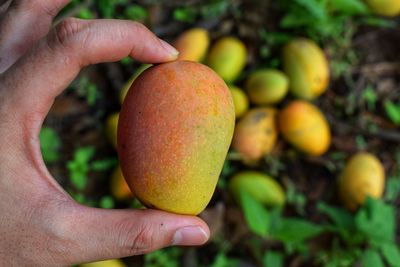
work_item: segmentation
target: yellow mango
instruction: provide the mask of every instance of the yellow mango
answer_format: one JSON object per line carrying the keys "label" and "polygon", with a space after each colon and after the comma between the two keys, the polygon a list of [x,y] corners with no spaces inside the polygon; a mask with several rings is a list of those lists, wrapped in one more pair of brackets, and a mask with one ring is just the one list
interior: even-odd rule
{"label": "yellow mango", "polygon": [[269,176],[265,174],[259,172],[253,171],[244,171],[239,173],[238,173],[231,178],[228,185],[229,189],[236,201],[240,203],[240,192],[245,191],[258,201],[263,204],[270,206],[280,206],[284,205],[285,201],[285,195],[284,191],[281,186],[276,180]]}
{"label": "yellow mango", "polygon": [[210,41],[209,36],[207,30],[200,28],[193,28],[182,33],[177,39],[174,43],[174,46],[179,52],[178,60],[186,60],[198,62],[202,61],[205,56],[209,46]]}
{"label": "yellow mango", "polygon": [[327,151],[329,147],[331,137],[329,125],[321,111],[314,105],[308,102],[300,100],[290,102],[287,106],[283,108],[279,115],[278,122],[280,131],[285,139],[287,141],[298,149],[308,154],[316,156],[321,155]]}
{"label": "yellow mango", "polygon": [[380,198],[383,194],[385,182],[385,175],[383,166],[377,157],[369,153],[361,152],[352,156],[341,173],[338,180],[338,186],[339,196],[343,203],[348,209],[353,210],[363,204],[367,196],[375,198]]}
{"label": "yellow mango", "polygon": [[400,0],[366,0],[367,5],[368,5],[372,12],[376,13],[374,14],[390,17],[398,16],[400,13]]}
{"label": "yellow mango", "polygon": [[235,129],[232,146],[235,150],[239,152],[245,161],[250,163],[258,160],[263,156],[269,153],[273,148],[277,139],[276,116],[276,110],[272,108],[267,107],[263,108],[258,108],[252,109],[239,120]]}
{"label": "yellow mango", "polygon": [[235,86],[231,85],[230,84],[229,88],[232,95],[233,100],[235,109],[235,112],[236,118],[242,117],[241,116],[248,110],[249,106],[249,101],[247,95],[239,88]]}
{"label": "yellow mango", "polygon": [[309,100],[313,99],[324,93],[329,83],[329,67],[327,59],[323,51],[316,43],[311,40],[303,38],[299,38],[291,41],[283,48],[283,60],[284,70],[289,78],[289,87],[292,94],[296,97]]}
{"label": "yellow mango", "polygon": [[152,64],[143,64],[137,69],[136,70],[129,80],[126,82],[121,91],[119,101],[120,99],[120,104],[122,105],[127,93],[132,85],[132,84],[137,77],[145,70],[152,66]]}
{"label": "yellow mango", "polygon": [[114,113],[110,115],[109,115],[106,120],[106,135],[109,141],[114,147],[115,149],[117,146],[117,130],[119,117],[119,113]]}
{"label": "yellow mango", "polygon": [[116,259],[112,259],[114,260],[109,260],[94,262],[85,264],[81,264],[80,267],[126,267],[126,264],[121,261],[122,260]]}
{"label": "yellow mango", "polygon": [[239,75],[245,66],[246,62],[247,55],[247,51],[245,45],[238,39],[234,37],[224,37],[216,41],[216,42],[211,48],[207,58],[207,64],[228,83],[232,83]]}
{"label": "yellow mango", "polygon": [[120,200],[130,199],[134,197],[134,196],[125,180],[125,179],[122,173],[120,166],[117,166],[113,172],[111,178],[110,183],[110,187],[112,195],[117,199]]}
{"label": "yellow mango", "polygon": [[248,93],[250,101],[256,105],[260,105],[275,104],[280,102],[286,95],[288,91],[289,83],[288,77],[282,72],[278,70],[270,69],[262,69],[256,71],[251,74],[246,82],[246,92]]}

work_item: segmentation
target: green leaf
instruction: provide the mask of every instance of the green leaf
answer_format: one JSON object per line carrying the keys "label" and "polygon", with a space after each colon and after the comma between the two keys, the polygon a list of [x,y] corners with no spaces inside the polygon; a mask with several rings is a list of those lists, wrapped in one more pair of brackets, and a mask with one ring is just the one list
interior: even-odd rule
{"label": "green leaf", "polygon": [[394,202],[400,195],[400,176],[396,177],[391,177],[388,179],[387,180],[385,195],[384,199],[390,202]]}
{"label": "green leaf", "polygon": [[113,207],[115,206],[114,199],[110,196],[103,196],[100,200],[99,206],[102,208],[107,209],[115,208]]}
{"label": "green leaf", "polygon": [[394,123],[398,125],[400,125],[400,104],[395,104],[391,101],[390,100],[386,100],[384,103],[384,107],[387,115],[391,120]]}
{"label": "green leaf", "polygon": [[173,15],[174,19],[178,21],[191,23],[195,21],[197,14],[197,13],[196,9],[189,7],[185,7],[181,8],[178,8],[174,10]]}
{"label": "green leaf", "polygon": [[55,130],[51,128],[47,127],[43,127],[41,130],[39,137],[40,141],[40,145],[44,161],[47,163],[52,163],[56,162],[59,158],[59,151],[58,151],[61,145],[61,141],[60,138]]}
{"label": "green leaf", "polygon": [[89,147],[82,147],[77,149],[74,154],[74,162],[76,162],[84,164],[88,163],[90,159],[94,156],[95,150],[95,148],[91,146],[87,146]]}
{"label": "green leaf", "polygon": [[91,165],[91,169],[94,171],[103,171],[108,170],[116,166],[118,162],[116,158],[111,158],[109,159],[100,160],[94,161]]}
{"label": "green leaf", "polygon": [[330,5],[334,10],[343,14],[352,15],[364,15],[369,13],[369,9],[363,1],[357,0],[330,0],[329,3]]}
{"label": "green leaf", "polygon": [[296,218],[281,218],[281,220],[279,223],[275,223],[275,227],[271,228],[271,236],[278,240],[283,242],[294,243],[300,243],[306,240],[316,236],[323,232],[325,229],[325,227],[300,219]]}
{"label": "green leaf", "polygon": [[201,13],[203,17],[208,18],[214,17],[218,17],[226,13],[230,5],[228,1],[214,1],[214,3],[210,3],[201,7],[200,9],[200,13]]}
{"label": "green leaf", "polygon": [[87,88],[87,93],[86,97],[87,103],[91,106],[95,104],[98,94],[97,86],[94,84],[90,83]]}
{"label": "green leaf", "polygon": [[329,217],[338,227],[351,230],[352,229],[354,229],[354,220],[352,214],[347,211],[347,210],[330,206],[324,203],[319,203],[317,207],[317,208],[320,212],[324,213],[329,216]]}
{"label": "green leaf", "polygon": [[293,0],[300,5],[313,17],[320,20],[327,19],[327,17],[326,10],[322,1],[312,0]]}
{"label": "green leaf", "polygon": [[82,190],[86,187],[87,183],[87,178],[86,173],[80,172],[73,172],[70,174],[70,178],[71,182],[77,189]]}
{"label": "green leaf", "polygon": [[210,267],[234,267],[239,265],[239,261],[236,259],[232,259],[227,257],[224,252],[219,252],[215,258],[213,262]]}
{"label": "green leaf", "polygon": [[362,96],[363,100],[365,100],[368,106],[368,108],[369,110],[374,111],[375,109],[376,103],[378,99],[378,97],[374,88],[370,86],[368,86],[363,92]]}
{"label": "green leaf", "polygon": [[93,13],[90,9],[86,8],[82,8],[79,10],[78,17],[78,18],[83,19],[91,19],[95,18],[94,14]]}
{"label": "green leaf", "polygon": [[127,18],[132,20],[139,21],[143,21],[148,18],[148,13],[146,9],[143,7],[139,5],[132,5],[127,8],[126,8],[124,13]]}
{"label": "green leaf", "polygon": [[365,267],[385,267],[385,266],[381,258],[381,257],[377,251],[369,249],[364,252],[362,258],[362,266]]}
{"label": "green leaf", "polygon": [[360,21],[363,25],[364,24],[372,26],[382,27],[389,28],[396,27],[397,23],[396,25],[395,21],[387,19],[374,16],[368,16],[361,18]]}
{"label": "green leaf", "polygon": [[395,218],[395,211],[393,206],[385,204],[383,201],[375,199],[368,197],[364,205],[358,212],[355,218],[356,228],[367,237],[372,244],[378,244],[382,242],[393,242],[395,237],[395,227],[396,223]]}
{"label": "green leaf", "polygon": [[242,209],[247,223],[251,231],[263,237],[267,235],[268,231],[269,221],[269,216],[268,212],[265,207],[251,196],[251,195],[244,191],[240,191],[240,200]]}
{"label": "green leaf", "polygon": [[381,252],[383,256],[389,264],[390,267],[400,267],[400,253],[399,249],[396,245],[395,243],[385,243],[381,245]]}
{"label": "green leaf", "polygon": [[279,252],[271,251],[267,251],[264,256],[263,259],[263,267],[282,267],[283,265],[283,254]]}

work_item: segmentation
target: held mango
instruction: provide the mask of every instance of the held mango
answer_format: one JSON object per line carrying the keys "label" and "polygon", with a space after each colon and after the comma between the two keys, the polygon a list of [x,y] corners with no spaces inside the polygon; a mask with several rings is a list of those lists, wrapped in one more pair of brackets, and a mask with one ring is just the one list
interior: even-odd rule
{"label": "held mango", "polygon": [[263,156],[269,153],[273,148],[276,142],[277,137],[276,118],[276,109],[265,107],[267,108],[256,108],[251,110],[240,119],[236,127],[232,144],[232,147],[240,153],[244,160],[250,163],[258,160]]}
{"label": "held mango", "polygon": [[207,64],[228,83],[232,83],[236,79],[243,69],[246,63],[247,51],[245,46],[239,39],[232,37],[224,37],[216,41],[217,42],[212,46],[207,59]]}
{"label": "held mango", "polygon": [[284,70],[289,78],[289,88],[292,94],[298,98],[310,100],[315,98],[322,94],[326,89],[329,83],[329,68],[327,59],[321,48],[311,40],[303,38],[299,38],[291,41],[283,48],[283,60]]}
{"label": "held mango", "polygon": [[268,69],[264,69],[256,71],[250,75],[246,83],[246,91],[248,94],[251,102],[257,105],[272,104],[279,103],[286,95],[288,91],[289,81],[287,76],[282,72],[278,70]]}
{"label": "held mango", "polygon": [[351,210],[355,210],[358,206],[363,204],[367,196],[378,198],[382,196],[384,190],[385,178],[384,168],[378,158],[371,154],[363,152],[364,153],[358,153],[351,157],[338,179],[338,189],[340,198],[346,207]]}
{"label": "held mango", "polygon": [[232,95],[233,100],[235,109],[235,113],[236,117],[237,118],[241,117],[247,111],[249,107],[249,101],[247,95],[239,88],[235,86],[231,85],[230,84],[229,88]]}
{"label": "held mango", "polygon": [[119,117],[119,113],[114,113],[110,115],[109,115],[106,120],[106,135],[110,143],[116,148],[117,146],[117,130]]}
{"label": "held mango", "polygon": [[372,12],[376,13],[374,14],[390,17],[392,17],[400,15],[400,0],[366,0],[367,5],[368,5]]}
{"label": "held mango", "polygon": [[287,141],[298,149],[310,155],[319,156],[326,152],[329,147],[331,138],[329,126],[322,112],[315,106],[305,101],[298,100],[290,103],[285,107],[282,110],[279,115],[278,121],[280,132]]}
{"label": "held mango", "polygon": [[120,99],[119,97],[120,103],[122,105],[127,93],[135,79],[145,70],[152,66],[152,64],[144,64],[140,66],[131,77],[125,84],[122,89],[120,93]]}
{"label": "held mango", "polygon": [[174,213],[195,215],[199,213],[206,207],[212,196],[232,138],[235,120],[234,108],[232,98],[228,88],[222,79],[209,68],[199,63],[188,61],[175,61],[154,66],[142,73],[134,82],[128,93],[121,110],[118,131],[118,152],[123,173],[135,196],[145,205]]}
{"label": "held mango", "polygon": [[81,264],[80,267],[126,267],[125,262],[124,264],[121,260],[115,259],[111,259],[113,260],[109,260],[94,262],[85,264]]}
{"label": "held mango", "polygon": [[113,171],[110,182],[110,187],[112,195],[117,199],[120,200],[132,199],[134,196],[131,191],[122,173],[120,166],[117,166],[115,170]]}
{"label": "held mango", "polygon": [[186,60],[198,62],[202,61],[205,56],[209,46],[210,41],[208,33],[205,29],[201,28],[194,28],[189,30],[188,30],[181,34],[177,39],[174,44],[174,46],[179,52],[178,60]]}
{"label": "held mango", "polygon": [[284,191],[278,182],[274,179],[269,176],[259,172],[253,171],[245,171],[237,174],[232,177],[229,182],[229,189],[236,201],[240,203],[240,192],[245,191],[258,201],[263,204],[270,206],[280,206],[284,205],[285,201],[285,195]]}

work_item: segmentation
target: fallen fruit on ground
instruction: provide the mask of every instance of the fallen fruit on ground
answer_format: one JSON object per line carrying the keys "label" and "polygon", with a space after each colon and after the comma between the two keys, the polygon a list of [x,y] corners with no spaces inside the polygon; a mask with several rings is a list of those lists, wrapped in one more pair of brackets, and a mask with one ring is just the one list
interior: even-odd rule
{"label": "fallen fruit on ground", "polygon": [[400,0],[366,0],[366,2],[373,13],[384,16],[391,17],[397,16],[400,15]]}
{"label": "fallen fruit on ground", "polygon": [[245,45],[238,39],[234,37],[224,37],[216,41],[216,42],[211,48],[207,58],[207,64],[228,83],[232,83],[236,79],[243,69],[246,63],[247,51]]}
{"label": "fallen fruit on ground", "polygon": [[308,102],[300,100],[296,100],[291,102],[281,110],[278,117],[279,129],[285,139],[285,140],[304,153],[315,156],[321,155],[327,151],[330,145],[331,135],[328,123],[325,117],[319,108]]}
{"label": "fallen fruit on ground", "polygon": [[237,118],[241,117],[247,111],[249,107],[249,101],[247,96],[242,89],[232,85],[230,85],[229,88],[232,95],[233,100],[235,109],[235,113],[236,117]]}
{"label": "fallen fruit on ground", "polygon": [[255,199],[261,203],[271,207],[276,206],[280,206],[284,205],[285,201],[285,195],[284,191],[279,183],[273,178],[267,175],[260,172],[252,171],[243,171],[233,176],[229,181],[229,189],[236,201],[240,203],[240,195],[241,191],[245,191]]}
{"label": "fallen fruit on ground", "polygon": [[353,210],[362,205],[367,197],[368,196],[375,198],[380,198],[382,195],[384,190],[385,178],[384,168],[378,158],[372,154],[364,152],[361,152],[354,155],[350,158],[338,179],[338,188],[340,198],[343,203],[348,209]]}
{"label": "fallen fruit on ground", "polygon": [[313,99],[324,93],[329,83],[329,66],[328,61],[322,49],[312,40],[304,38],[298,38],[289,42],[283,49],[283,62],[284,72],[289,76],[289,88],[292,94],[296,97],[309,100]]}
{"label": "fallen fruit on ground", "polygon": [[210,41],[209,36],[207,30],[200,28],[193,28],[182,33],[177,39],[174,44],[174,46],[179,52],[178,60],[186,60],[199,62],[203,60],[205,56],[209,46]]}
{"label": "fallen fruit on ground", "polygon": [[112,259],[114,260],[109,260],[94,262],[85,264],[81,264],[80,267],[126,267],[125,263],[118,259]]}
{"label": "fallen fruit on ground", "polygon": [[227,153],[233,134],[235,119],[234,108],[232,98],[228,88],[224,82],[216,73],[206,66],[199,63],[188,61],[175,61],[154,66],[143,72],[134,82],[128,93],[121,110],[118,129],[118,152],[123,173],[134,194],[141,202],[147,206],[175,213],[195,215],[201,212],[209,202],[213,193]]}
{"label": "fallen fruit on ground", "polygon": [[286,95],[288,91],[289,81],[287,76],[282,72],[278,70],[270,69],[262,69],[256,71],[251,74],[246,82],[246,92],[248,93],[250,101],[254,104],[258,105],[275,104],[280,102]]}
{"label": "fallen fruit on ground", "polygon": [[251,163],[258,160],[263,156],[269,153],[273,148],[277,139],[276,117],[277,111],[273,108],[266,107],[264,108],[256,108],[252,109],[239,120],[236,126],[232,146],[235,150],[239,152],[245,162]]}
{"label": "fallen fruit on ground", "polygon": [[110,143],[116,148],[117,146],[117,130],[119,117],[119,113],[117,112],[118,113],[113,113],[107,117],[106,122],[106,135]]}
{"label": "fallen fruit on ground", "polygon": [[120,200],[132,199],[134,196],[129,187],[122,173],[120,166],[117,166],[113,172],[112,175],[110,182],[110,187],[112,195],[117,199]]}

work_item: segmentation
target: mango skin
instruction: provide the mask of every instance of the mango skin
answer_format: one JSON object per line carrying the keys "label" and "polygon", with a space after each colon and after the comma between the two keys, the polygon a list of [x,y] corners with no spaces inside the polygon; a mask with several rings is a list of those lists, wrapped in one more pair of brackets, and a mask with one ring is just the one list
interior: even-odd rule
{"label": "mango skin", "polygon": [[341,173],[338,180],[338,190],[340,198],[345,207],[353,211],[363,204],[367,196],[379,199],[383,194],[385,182],[385,176],[384,169],[379,159],[372,154],[364,152],[360,152],[352,156]]}
{"label": "mango skin", "polygon": [[113,172],[111,178],[110,183],[110,187],[112,196],[116,198],[118,200],[125,200],[134,198],[134,196],[129,187],[122,173],[120,166],[117,166]]}
{"label": "mango skin", "polygon": [[249,96],[250,101],[254,104],[258,105],[262,105],[275,104],[280,102],[286,95],[288,91],[289,84],[289,80],[287,76],[282,72],[278,70],[270,69],[262,69],[256,71],[251,74],[246,82],[246,91]]}
{"label": "mango skin", "polygon": [[289,89],[294,96],[303,99],[310,100],[314,99],[324,93],[328,86],[330,77],[328,61],[322,49],[313,41],[305,38],[299,38],[291,41],[283,48],[283,63],[284,71],[289,78],[290,84]]}
{"label": "mango skin", "polygon": [[111,259],[113,260],[109,260],[94,262],[85,264],[81,264],[80,267],[126,267],[125,262],[124,264],[121,260],[115,259]]}
{"label": "mango skin", "polygon": [[174,213],[195,215],[201,212],[206,207],[212,196],[227,153],[233,134],[235,120],[234,107],[231,95],[228,88],[222,79],[207,66],[190,61],[175,61],[154,66],[145,71],[136,79],[128,93],[121,110],[118,131],[118,151],[122,170],[127,182],[134,194],[144,205]]}
{"label": "mango skin", "polygon": [[124,85],[121,91],[119,96],[120,104],[122,105],[127,93],[132,85],[132,84],[137,77],[145,70],[152,66],[152,64],[143,64],[138,68],[137,68],[133,75],[130,78]]}
{"label": "mango skin", "polygon": [[328,149],[330,145],[331,135],[329,126],[322,112],[314,105],[308,102],[300,100],[290,102],[286,107],[284,107],[281,111],[278,118],[279,129],[286,141],[287,141],[298,149],[307,154],[317,156],[324,154]]}
{"label": "mango skin", "polygon": [[117,113],[114,113],[108,116],[106,120],[106,126],[105,124],[106,130],[106,135],[109,141],[113,146],[115,149],[117,146],[117,132],[119,116],[119,115],[118,111]]}
{"label": "mango skin", "polygon": [[209,47],[210,41],[209,35],[206,29],[200,28],[193,28],[182,33],[177,39],[174,44],[174,47],[179,51],[178,60],[187,60],[192,61],[199,62],[203,60],[206,54]]}
{"label": "mango skin", "polygon": [[258,201],[263,204],[271,207],[282,206],[284,205],[286,197],[284,191],[281,186],[276,180],[265,174],[259,172],[253,171],[245,171],[235,174],[229,181],[228,185],[229,189],[236,201],[240,203],[240,192],[243,190],[249,194]]}
{"label": "mango skin", "polygon": [[242,89],[232,85],[229,85],[230,92],[231,92],[234,104],[235,110],[235,112],[236,118],[242,117],[241,116],[246,113],[249,107],[249,101],[247,96]]}
{"label": "mango skin", "polygon": [[239,75],[245,66],[246,62],[247,55],[247,51],[245,46],[239,39],[232,37],[224,37],[216,41],[216,42],[211,48],[207,58],[207,64],[228,83],[232,83]]}
{"label": "mango skin", "polygon": [[256,108],[252,109],[247,113],[238,121],[233,138],[232,147],[240,153],[245,162],[251,163],[259,160],[263,156],[269,153],[273,148],[276,142],[278,134],[276,124],[276,117],[277,111],[272,108],[267,107],[263,108]]}
{"label": "mango skin", "polygon": [[372,12],[378,15],[390,17],[394,17],[400,15],[400,0],[366,0],[366,2]]}

